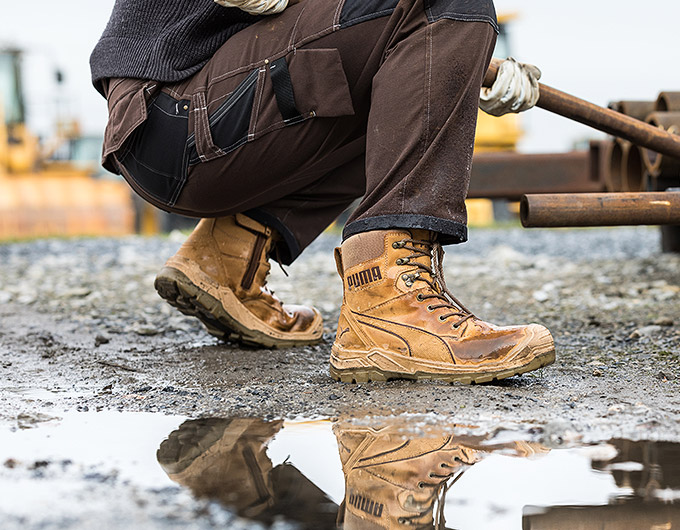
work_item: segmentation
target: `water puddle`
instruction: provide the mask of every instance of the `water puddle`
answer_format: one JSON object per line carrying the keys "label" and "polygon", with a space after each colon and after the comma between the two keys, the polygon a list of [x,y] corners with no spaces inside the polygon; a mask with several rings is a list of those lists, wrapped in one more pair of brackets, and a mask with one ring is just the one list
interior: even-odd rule
{"label": "water puddle", "polygon": [[[406,528],[530,530],[591,529],[667,530],[680,527],[680,443],[618,441],[556,448],[540,430],[501,429],[487,434],[471,426],[444,424],[417,416],[381,419],[269,421],[249,418],[207,418],[194,420],[157,414],[104,412],[96,413],[69,413],[31,428],[0,431],[0,513],[35,527],[55,520],[79,521],[83,500],[98,509],[107,510],[106,490],[89,486],[92,482],[117,484],[118,489],[190,492],[193,500],[204,500],[237,518],[242,527],[378,529]],[[197,523],[206,515],[199,510],[190,513]],[[159,527],[158,516],[149,527]],[[143,510],[151,509],[146,499]]]}

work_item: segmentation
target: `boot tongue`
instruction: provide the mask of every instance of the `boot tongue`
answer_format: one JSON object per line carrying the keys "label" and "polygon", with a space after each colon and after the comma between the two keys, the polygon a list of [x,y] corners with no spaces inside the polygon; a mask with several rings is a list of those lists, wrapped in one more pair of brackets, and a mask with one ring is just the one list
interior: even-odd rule
{"label": "boot tongue", "polygon": [[409,229],[412,239],[424,241],[427,241],[431,243],[435,242],[437,238],[437,234],[438,233],[423,229],[417,229]]}

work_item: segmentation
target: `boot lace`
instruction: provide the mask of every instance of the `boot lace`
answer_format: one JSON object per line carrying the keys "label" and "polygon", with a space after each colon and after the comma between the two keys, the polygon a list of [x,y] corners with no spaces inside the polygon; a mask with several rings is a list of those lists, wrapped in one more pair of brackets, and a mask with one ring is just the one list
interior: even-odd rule
{"label": "boot lace", "polygon": [[[408,264],[419,269],[416,273],[403,273],[402,277],[407,287],[411,287],[416,281],[424,282],[431,288],[428,294],[418,293],[417,300],[421,302],[431,300],[436,303],[429,303],[427,307],[428,311],[432,312],[438,309],[446,309],[450,311],[439,315],[439,320],[443,322],[452,317],[459,317],[453,324],[453,328],[458,328],[462,323],[472,318],[476,318],[471,311],[464,306],[448,289],[444,280],[442,264],[444,253],[441,243],[407,238],[393,243],[393,248],[407,250],[412,253],[408,256],[396,259],[396,265],[404,265]],[[427,257],[431,259],[432,267],[414,260],[421,257]],[[422,273],[427,273],[431,279]]]}

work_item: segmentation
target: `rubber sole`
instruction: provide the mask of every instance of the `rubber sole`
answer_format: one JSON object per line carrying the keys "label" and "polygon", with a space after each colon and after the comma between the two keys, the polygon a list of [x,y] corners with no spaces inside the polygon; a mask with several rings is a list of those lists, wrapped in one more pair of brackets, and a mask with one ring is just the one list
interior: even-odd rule
{"label": "rubber sole", "polygon": [[421,372],[417,372],[413,374],[383,371],[377,368],[357,369],[350,369],[340,370],[330,365],[330,375],[334,380],[349,383],[361,383],[386,381],[398,379],[417,380],[435,380],[450,383],[475,384],[497,381],[538,369],[552,364],[555,359],[555,349],[543,353],[533,359],[527,364],[505,370],[475,373],[471,372],[462,372],[458,374],[448,374]]}
{"label": "rubber sole", "polygon": [[222,340],[237,341],[248,346],[273,348],[309,345],[318,343],[321,339],[302,340],[298,339],[285,340],[272,337],[258,330],[250,329],[229,314],[220,301],[210,294],[196,286],[183,272],[171,267],[164,267],[156,278],[154,285],[159,295],[182,313],[199,319],[210,334]]}

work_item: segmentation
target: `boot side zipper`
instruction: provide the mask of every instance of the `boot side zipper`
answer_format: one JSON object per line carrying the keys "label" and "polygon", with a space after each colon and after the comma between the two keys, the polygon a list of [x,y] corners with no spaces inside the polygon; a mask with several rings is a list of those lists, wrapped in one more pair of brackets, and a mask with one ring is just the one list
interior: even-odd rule
{"label": "boot side zipper", "polygon": [[258,233],[248,265],[248,267],[242,279],[241,286],[244,290],[248,290],[251,287],[258,269],[261,255],[267,241],[267,236]]}

